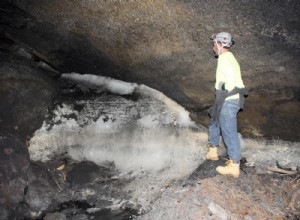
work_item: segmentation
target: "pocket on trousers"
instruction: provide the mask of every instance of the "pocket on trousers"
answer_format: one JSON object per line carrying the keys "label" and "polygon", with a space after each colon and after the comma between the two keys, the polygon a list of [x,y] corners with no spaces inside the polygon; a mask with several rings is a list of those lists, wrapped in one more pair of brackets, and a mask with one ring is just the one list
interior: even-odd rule
{"label": "pocket on trousers", "polygon": [[240,108],[238,103],[227,103],[228,107],[229,116],[232,117],[236,117],[237,114]]}

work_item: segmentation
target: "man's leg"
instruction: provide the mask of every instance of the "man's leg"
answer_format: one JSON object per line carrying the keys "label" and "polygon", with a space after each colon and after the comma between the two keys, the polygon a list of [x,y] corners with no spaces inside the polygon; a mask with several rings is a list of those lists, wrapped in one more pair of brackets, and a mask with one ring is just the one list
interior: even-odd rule
{"label": "man's leg", "polygon": [[209,150],[206,156],[206,159],[211,160],[216,160],[220,159],[218,157],[217,148],[219,144],[220,133],[220,129],[219,125],[218,125],[211,120],[209,127],[209,146],[208,144]]}
{"label": "man's leg", "polygon": [[225,101],[222,108],[220,115],[220,125],[223,139],[227,148],[227,153],[230,159],[235,163],[239,163],[240,159],[240,143],[237,131],[237,114],[239,110],[239,102],[234,100],[230,101]]}
{"label": "man's leg", "polygon": [[212,146],[217,146],[219,145],[220,131],[220,127],[218,123],[218,125],[214,122],[211,119],[209,126],[208,132],[209,136],[209,144]]}
{"label": "man's leg", "polygon": [[225,174],[231,175],[237,178],[240,174],[240,168],[239,164],[240,158],[240,144],[237,131],[237,114],[239,110],[239,104],[238,100],[231,100],[229,101],[225,101],[222,107],[222,109],[220,115],[220,125],[223,139],[227,148],[227,153],[229,157],[230,160],[227,162],[225,167],[219,166],[216,170],[220,173],[224,175]]}

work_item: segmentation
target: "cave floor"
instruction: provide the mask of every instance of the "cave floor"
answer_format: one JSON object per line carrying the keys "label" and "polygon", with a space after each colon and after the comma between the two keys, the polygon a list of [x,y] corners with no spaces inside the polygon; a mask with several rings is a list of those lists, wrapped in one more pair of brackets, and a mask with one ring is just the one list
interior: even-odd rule
{"label": "cave floor", "polygon": [[210,219],[214,220],[221,219],[300,219],[300,177],[299,173],[291,175],[279,174],[273,173],[257,174],[254,167],[242,166],[241,174],[239,178],[224,176],[216,174],[215,167],[221,163],[221,161],[205,161],[190,177],[188,181],[176,183],[169,187],[154,204],[151,211],[140,219],[189,219],[193,220],[200,219]]}
{"label": "cave floor", "polygon": [[[268,173],[258,174],[254,166],[245,166],[245,161],[241,163],[241,174],[239,178],[227,176],[223,176],[216,173],[215,168],[225,162],[225,158],[220,158],[220,161],[206,161],[200,165],[188,178],[175,180],[163,188],[155,200],[151,202],[151,207],[145,210],[126,210],[112,211],[105,209],[100,212],[92,213],[88,216],[94,219],[117,219],[121,220],[130,219],[153,220],[168,219],[192,220],[247,219],[293,219],[300,219],[300,175],[299,171],[295,174],[291,175],[274,173]],[[71,170],[77,162],[72,160],[66,162],[66,158],[64,158],[65,165],[59,173],[65,173]],[[56,167],[60,170],[58,165],[62,163],[62,158],[58,158],[50,164],[47,164],[48,167]],[[65,209],[58,212],[66,213]],[[78,173],[79,177],[84,175]],[[71,219],[77,219],[76,217]]]}

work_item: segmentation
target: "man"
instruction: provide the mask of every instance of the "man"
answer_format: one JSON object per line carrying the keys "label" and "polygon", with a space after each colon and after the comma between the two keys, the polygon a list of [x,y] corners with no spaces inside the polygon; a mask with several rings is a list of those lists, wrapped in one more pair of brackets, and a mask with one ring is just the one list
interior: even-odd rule
{"label": "man", "polygon": [[228,33],[222,32],[210,37],[213,42],[213,51],[218,60],[216,74],[216,81],[215,85],[216,93],[216,98],[215,103],[210,110],[211,121],[209,127],[209,151],[205,158],[209,160],[219,160],[217,150],[218,148],[220,135],[222,135],[225,144],[227,148],[227,152],[229,159],[224,166],[217,166],[216,171],[223,175],[231,175],[238,178],[240,174],[240,144],[237,131],[237,114],[243,104],[245,94],[247,94],[241,76],[240,68],[239,64],[232,53],[229,50],[234,43],[232,36]]}

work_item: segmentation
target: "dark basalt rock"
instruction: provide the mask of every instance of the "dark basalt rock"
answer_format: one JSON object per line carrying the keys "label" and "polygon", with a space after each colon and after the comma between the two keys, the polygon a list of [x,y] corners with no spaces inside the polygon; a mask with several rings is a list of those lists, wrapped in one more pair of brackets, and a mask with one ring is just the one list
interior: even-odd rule
{"label": "dark basalt rock", "polygon": [[[63,170],[58,170],[57,165],[65,161],[56,160],[48,163],[36,162],[32,162],[28,171],[28,187],[25,192],[25,197],[24,202],[20,203],[15,210],[11,210],[6,207],[0,207],[5,211],[3,215],[16,214],[22,219],[53,219],[57,217],[59,219],[87,219],[91,218],[98,219],[129,219],[130,216],[137,215],[137,211],[128,204],[124,203],[124,209],[116,210],[112,210],[109,208],[112,204],[111,199],[123,199],[127,196],[122,191],[122,187],[128,180],[119,179],[115,180],[111,179],[116,173],[114,167],[105,167],[99,166],[92,162],[86,161],[74,164],[66,162]],[[87,190],[94,193],[87,195],[83,192]],[[106,191],[109,187],[110,192]]]}
{"label": "dark basalt rock", "polygon": [[72,170],[67,173],[67,178],[68,180],[71,184],[71,186],[75,186],[79,187],[84,185],[87,184],[92,184],[96,182],[105,182],[105,180],[109,179],[113,174],[111,170],[109,168],[101,167],[90,161],[85,161],[76,165]]}
{"label": "dark basalt rock", "polygon": [[0,36],[1,40],[0,49],[0,107],[0,183],[1,187],[0,196],[0,202],[1,208],[0,219],[14,219],[16,208],[24,199],[24,195],[28,182],[28,169],[30,165],[30,160],[28,150],[30,137],[33,135],[34,131],[42,125],[48,106],[54,97],[55,91],[55,87],[52,80],[53,71],[44,69],[39,66],[40,59],[36,60],[31,52],[22,48],[13,41],[9,40],[0,29]]}
{"label": "dark basalt rock", "polygon": [[14,211],[11,207],[3,206],[5,205],[0,205],[0,219],[3,220],[7,220],[7,219],[11,220],[15,220],[16,218],[16,216]]}
{"label": "dark basalt rock", "polygon": [[29,209],[36,212],[42,212],[46,210],[52,210],[56,207],[61,203],[69,200],[68,191],[66,191],[66,187],[64,181],[54,172],[56,171],[52,169],[45,164],[41,163],[32,163],[28,172],[28,188],[25,197],[25,202],[29,205]]}
{"label": "dark basalt rock", "polygon": [[0,210],[7,210],[0,212],[0,219],[5,218],[5,216],[10,216],[14,214],[13,209],[23,200],[24,196],[24,190],[27,184],[27,171],[29,167],[29,155],[25,141],[19,138],[12,136],[0,136],[0,182],[1,186],[0,195]]}
{"label": "dark basalt rock", "polygon": [[[11,134],[21,136],[25,138],[26,136],[30,137],[42,124],[47,111],[47,109],[55,96],[56,85],[53,82],[53,77],[49,75],[49,71],[38,67],[38,63],[23,56],[14,51],[14,47],[20,49],[19,45],[6,43],[5,45],[9,48],[7,51],[0,51],[0,60],[1,64],[0,71],[0,130],[1,134]],[[30,56],[29,51],[28,54]]]}

